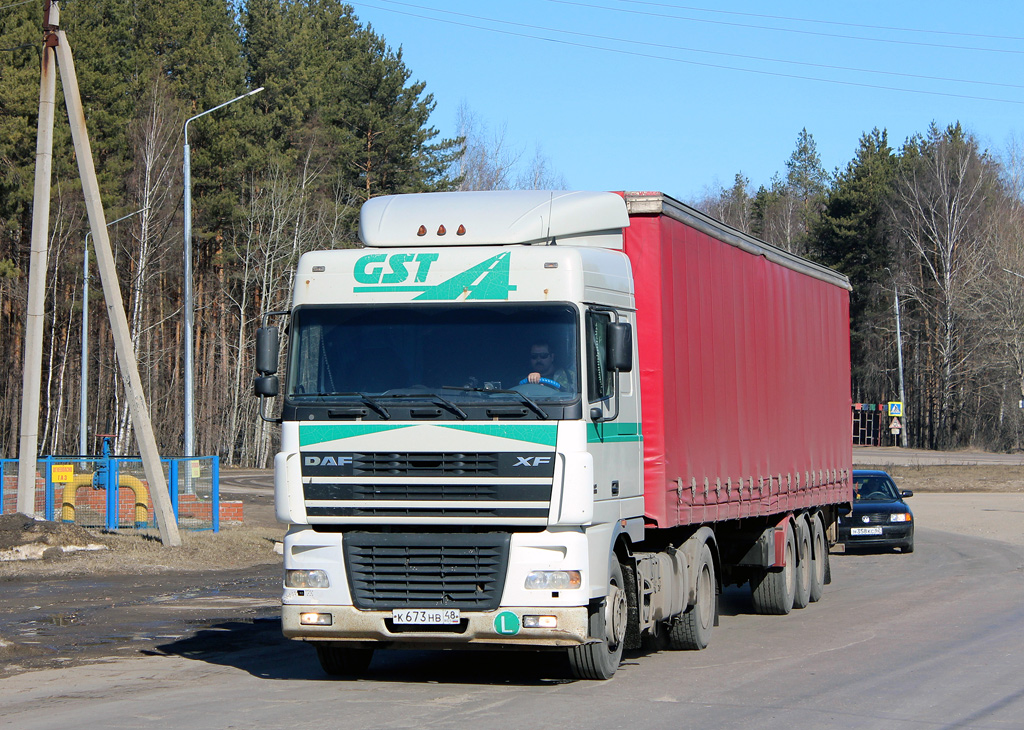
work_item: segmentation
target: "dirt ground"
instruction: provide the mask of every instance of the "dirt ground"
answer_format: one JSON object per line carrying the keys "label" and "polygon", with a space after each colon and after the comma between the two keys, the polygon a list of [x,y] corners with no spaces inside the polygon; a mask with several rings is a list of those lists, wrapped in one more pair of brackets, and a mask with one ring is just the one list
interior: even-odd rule
{"label": "dirt ground", "polygon": [[[155,531],[133,534],[94,533],[71,525],[31,520],[15,515],[0,515],[0,677],[33,669],[99,661],[115,656],[209,650],[218,628],[235,627],[227,634],[250,641],[281,641],[278,621],[282,557],[275,548],[283,538],[284,528],[274,521],[272,497],[265,489],[243,495],[246,523],[226,526],[219,532],[182,532],[183,546],[164,549]],[[916,493],[910,502],[919,526],[1024,545],[1024,465],[951,465],[934,466],[884,466],[902,488]],[[18,560],[12,551],[19,548],[37,551],[38,559]]]}
{"label": "dirt ground", "polygon": [[925,493],[958,493],[971,492],[994,493],[1024,493],[1024,466],[1016,465],[990,465],[986,464],[958,465],[925,465],[905,466],[856,464],[855,469],[880,469],[892,475],[900,488]]}

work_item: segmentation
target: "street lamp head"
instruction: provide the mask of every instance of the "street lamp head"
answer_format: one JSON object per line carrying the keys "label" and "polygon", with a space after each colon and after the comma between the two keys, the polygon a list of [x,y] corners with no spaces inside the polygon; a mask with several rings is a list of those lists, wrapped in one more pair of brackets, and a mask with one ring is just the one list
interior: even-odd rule
{"label": "street lamp head", "polygon": [[214,107],[204,111],[187,119],[184,125],[184,141],[186,148],[188,145],[188,127],[189,123],[199,118],[209,114],[231,104],[263,91],[265,87],[261,86]]}

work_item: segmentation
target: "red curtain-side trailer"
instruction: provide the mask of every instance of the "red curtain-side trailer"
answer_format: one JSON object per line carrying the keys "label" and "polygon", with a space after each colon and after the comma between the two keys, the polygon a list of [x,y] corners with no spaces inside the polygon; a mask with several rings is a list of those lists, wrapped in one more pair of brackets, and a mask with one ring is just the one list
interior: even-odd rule
{"label": "red curtain-side trailer", "polygon": [[650,527],[662,528],[776,514],[851,501],[852,445],[850,411],[849,282],[842,275],[765,244],[658,193],[624,193],[631,219],[623,242],[635,279],[644,446],[645,512]]}

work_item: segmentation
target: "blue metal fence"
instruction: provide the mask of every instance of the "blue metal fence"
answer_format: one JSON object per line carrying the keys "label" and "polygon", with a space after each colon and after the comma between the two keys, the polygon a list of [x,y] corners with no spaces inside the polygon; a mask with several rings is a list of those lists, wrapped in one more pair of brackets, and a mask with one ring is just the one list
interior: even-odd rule
{"label": "blue metal fence", "polygon": [[[99,457],[65,456],[46,456],[37,461],[35,515],[44,519],[74,523],[84,527],[123,531],[148,529],[158,526],[141,458],[106,455]],[[181,529],[220,531],[219,456],[186,458],[166,458],[161,460],[176,521]],[[0,459],[0,514],[16,511],[17,495],[18,463],[17,459]]]}

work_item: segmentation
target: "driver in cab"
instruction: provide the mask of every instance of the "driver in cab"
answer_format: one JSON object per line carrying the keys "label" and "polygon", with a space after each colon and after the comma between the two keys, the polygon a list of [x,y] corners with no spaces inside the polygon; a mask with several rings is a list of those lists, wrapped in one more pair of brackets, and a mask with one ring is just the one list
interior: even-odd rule
{"label": "driver in cab", "polygon": [[561,390],[572,390],[572,381],[568,373],[564,368],[558,367],[555,354],[551,349],[548,342],[538,342],[531,347],[530,357],[531,371],[526,379],[529,383],[544,384],[544,380],[557,384]]}

